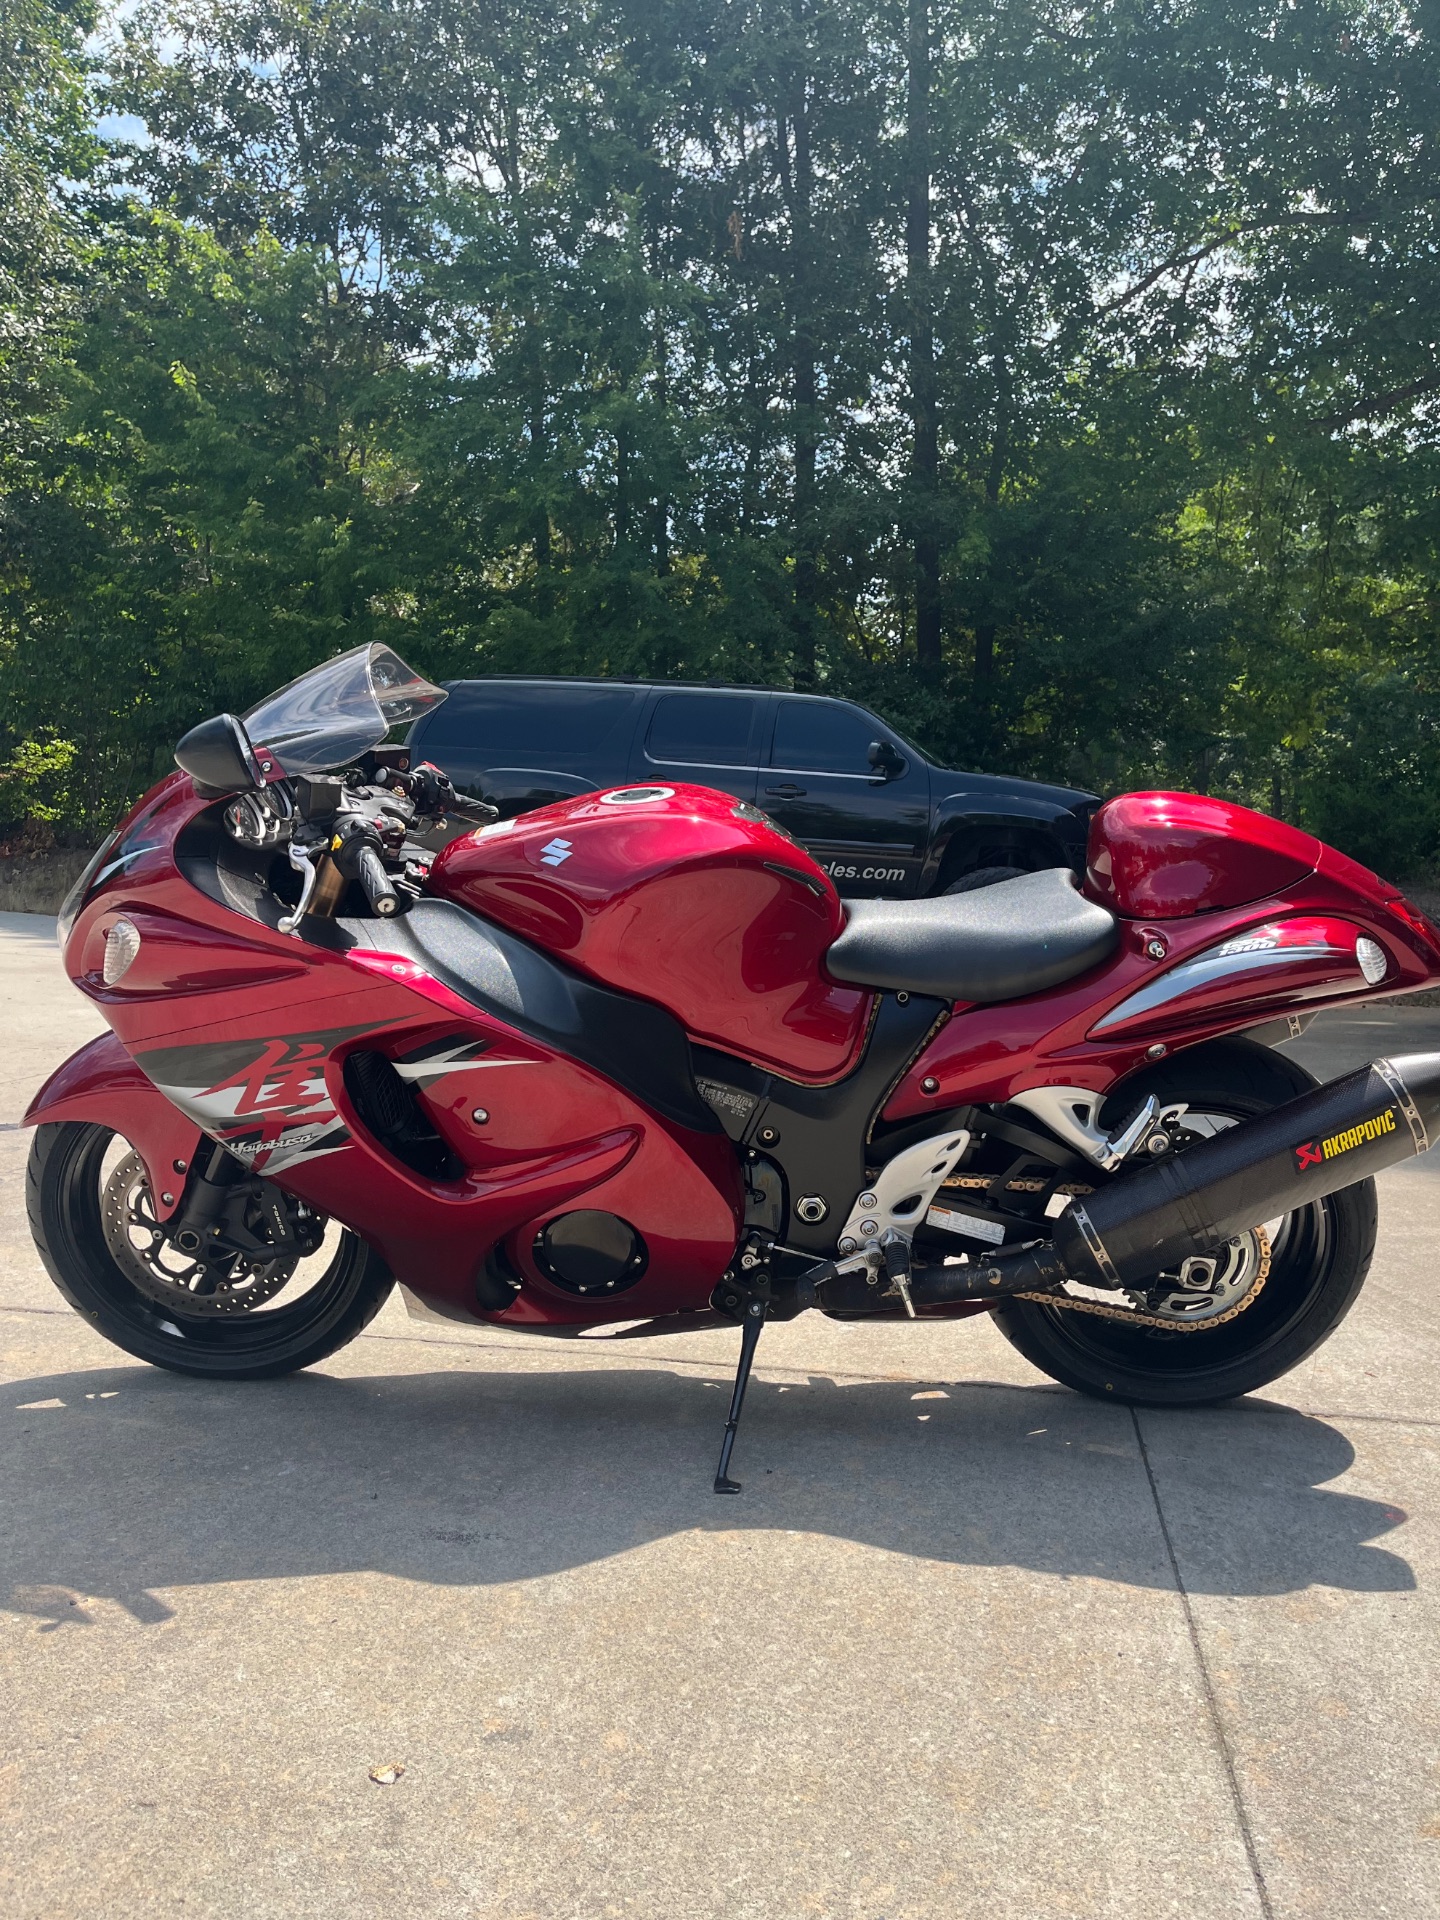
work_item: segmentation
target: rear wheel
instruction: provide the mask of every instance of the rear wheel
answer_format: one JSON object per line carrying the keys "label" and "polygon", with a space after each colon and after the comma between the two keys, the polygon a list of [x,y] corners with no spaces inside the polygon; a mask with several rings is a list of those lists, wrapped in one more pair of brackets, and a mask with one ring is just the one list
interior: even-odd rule
{"label": "rear wheel", "polygon": [[[1378,1213],[1374,1182],[1367,1180],[1265,1223],[1264,1237],[1247,1234],[1219,1249],[1198,1249],[1192,1272],[1155,1276],[1146,1301],[1166,1326],[1127,1325],[1124,1319],[1015,1297],[995,1309],[998,1329],[1026,1359],[1056,1380],[1088,1394],[1146,1405],[1197,1405],[1226,1400],[1257,1390],[1301,1363],[1333,1332],[1358,1297],[1373,1254]],[[1258,1046],[1242,1044],[1170,1063],[1130,1085],[1101,1112],[1102,1124],[1112,1128],[1133,1114],[1147,1093],[1188,1106],[1181,1125],[1192,1140],[1284,1103],[1315,1083],[1297,1064]],[[1202,1293],[1186,1294],[1190,1286],[1207,1287],[1218,1311],[1207,1313]]]}
{"label": "rear wheel", "polygon": [[[66,1299],[109,1340],[129,1353],[158,1366],[209,1377],[254,1378],[284,1374],[316,1363],[354,1338],[373,1318],[394,1284],[388,1267],[356,1234],[301,1209],[303,1233],[295,1252],[211,1261],[178,1247],[156,1220],[143,1163],[123,1138],[104,1126],[64,1122],[37,1128],[26,1177],[31,1232],[47,1270]],[[269,1182],[255,1181],[251,1230],[262,1240],[267,1206],[279,1193]]]}

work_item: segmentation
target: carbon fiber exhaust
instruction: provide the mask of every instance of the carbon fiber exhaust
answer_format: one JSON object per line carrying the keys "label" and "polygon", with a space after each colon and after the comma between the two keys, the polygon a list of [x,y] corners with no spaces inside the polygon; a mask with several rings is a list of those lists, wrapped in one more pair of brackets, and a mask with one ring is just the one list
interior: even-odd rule
{"label": "carbon fiber exhaust", "polygon": [[[953,1266],[912,1264],[908,1283],[916,1305],[1052,1290],[1067,1280],[1102,1289],[1118,1289],[1144,1281],[1179,1261],[1424,1151],[1440,1137],[1440,1052],[1381,1059],[1075,1201],[1054,1223],[1050,1244]],[[843,1275],[816,1287],[820,1305],[853,1306],[861,1303]]]}

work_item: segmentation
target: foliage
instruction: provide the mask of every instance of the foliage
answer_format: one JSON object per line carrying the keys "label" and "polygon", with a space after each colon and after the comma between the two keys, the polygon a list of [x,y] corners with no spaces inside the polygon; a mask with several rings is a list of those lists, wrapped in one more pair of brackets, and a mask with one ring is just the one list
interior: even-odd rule
{"label": "foliage", "polygon": [[[1284,812],[1393,871],[1440,855],[1436,459],[1440,65],[1431,14],[1385,0],[1301,0],[1244,14],[1205,0],[633,0],[156,0],[114,23],[102,73],[86,72],[82,18],[34,0],[0,0],[9,59],[0,272],[0,410],[16,423],[0,473],[0,749],[53,737],[78,747],[50,804],[91,832],[163,767],[178,730],[221,705],[239,708],[318,657],[377,636],[432,672],[603,671],[823,686],[865,698],[945,759],[1096,785],[1175,784],[1218,790]],[[142,131],[101,143],[86,131],[102,106]]]}

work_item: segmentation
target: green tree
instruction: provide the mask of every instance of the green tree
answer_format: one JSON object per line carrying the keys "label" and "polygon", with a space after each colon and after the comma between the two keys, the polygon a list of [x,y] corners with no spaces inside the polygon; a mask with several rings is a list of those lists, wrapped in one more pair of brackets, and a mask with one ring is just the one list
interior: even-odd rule
{"label": "green tree", "polygon": [[16,424],[0,454],[0,672],[12,795],[93,827],[164,764],[179,728],[359,639],[384,636],[433,672],[610,671],[818,685],[866,697],[946,757],[1089,783],[1208,785],[1310,821],[1364,856],[1420,864],[1440,853],[1436,683],[1436,52],[1430,14],[1379,0],[1306,0],[1244,15],[1210,0],[1122,0],[1102,10],[1027,0],[599,0],[226,0],[151,0],[115,28],[102,99],[144,128],[97,164],[82,17],[3,0],[13,22],[0,235],[0,406]]}

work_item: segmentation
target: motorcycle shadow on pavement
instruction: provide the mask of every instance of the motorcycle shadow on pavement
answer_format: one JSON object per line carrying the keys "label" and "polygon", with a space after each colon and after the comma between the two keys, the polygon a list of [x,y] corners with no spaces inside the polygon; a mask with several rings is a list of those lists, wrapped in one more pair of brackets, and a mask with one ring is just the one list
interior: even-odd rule
{"label": "motorcycle shadow on pavement", "polygon": [[1406,1518],[1395,1506],[1327,1488],[1355,1459],[1350,1441],[1324,1421],[1258,1400],[1187,1414],[1148,1413],[1132,1414],[1058,1389],[947,1381],[753,1380],[735,1462],[745,1493],[719,1500],[710,1489],[729,1387],[709,1366],[551,1366],[529,1353],[521,1366],[357,1376],[302,1374],[271,1382],[213,1385],[134,1365],[13,1381],[0,1396],[7,1520],[0,1544],[0,1606],[58,1625],[88,1623],[87,1601],[109,1597],[142,1623],[169,1618],[164,1589],[370,1570],[436,1585],[478,1586],[532,1579],[640,1549],[678,1533],[811,1533],[922,1560],[1168,1589],[1175,1581],[1156,1498],[1190,1591],[1234,1595],[1279,1595],[1317,1585],[1360,1592],[1405,1592],[1417,1584],[1406,1560],[1374,1543]]}

